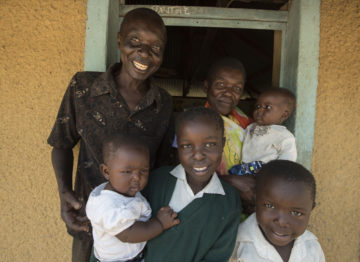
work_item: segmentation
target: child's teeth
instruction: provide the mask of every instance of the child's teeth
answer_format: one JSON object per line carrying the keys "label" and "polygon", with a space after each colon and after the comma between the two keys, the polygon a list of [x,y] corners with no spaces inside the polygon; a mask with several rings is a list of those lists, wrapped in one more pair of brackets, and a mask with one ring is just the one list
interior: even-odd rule
{"label": "child's teeth", "polygon": [[133,63],[136,68],[140,70],[145,70],[149,67],[146,65],[142,64],[135,61]]}
{"label": "child's teeth", "polygon": [[205,167],[201,167],[203,168],[193,168],[197,171],[203,171],[207,168]]}

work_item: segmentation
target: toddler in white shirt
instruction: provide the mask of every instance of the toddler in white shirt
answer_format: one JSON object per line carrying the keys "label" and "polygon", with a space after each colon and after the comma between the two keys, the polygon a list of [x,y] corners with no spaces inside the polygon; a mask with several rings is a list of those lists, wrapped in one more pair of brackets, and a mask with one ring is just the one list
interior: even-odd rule
{"label": "toddler in white shirt", "polygon": [[149,155],[149,151],[145,144],[140,142],[138,138],[127,136],[117,134],[106,139],[103,144],[103,159],[104,163],[100,165],[100,170],[103,176],[109,181],[100,185],[93,190],[90,195],[86,207],[86,213],[92,225],[94,242],[94,254],[97,260],[102,261],[119,261],[123,262],[128,261],[141,261],[143,249],[147,241],[159,235],[165,230],[179,223],[176,213],[169,207],[163,207],[159,209],[156,216],[150,219],[151,215],[151,209],[146,199],[142,196],[140,192],[147,184],[150,166]]}
{"label": "toddler in white shirt", "polygon": [[228,173],[240,175],[256,173],[264,163],[277,159],[296,161],[297,155],[295,140],[294,136],[285,126],[281,125],[293,112],[296,104],[296,99],[293,93],[287,89],[283,88],[270,88],[259,95],[253,116],[255,122],[251,124],[246,128],[242,151],[242,160],[243,164],[237,165],[230,169]]}
{"label": "toddler in white shirt", "polygon": [[316,186],[314,177],[309,171],[299,164],[286,160],[274,160],[264,165],[256,176],[256,212],[246,219],[239,227],[235,249],[230,262],[325,262],[325,257],[321,247],[315,235],[306,229],[308,225],[310,214],[315,205],[315,200]]}

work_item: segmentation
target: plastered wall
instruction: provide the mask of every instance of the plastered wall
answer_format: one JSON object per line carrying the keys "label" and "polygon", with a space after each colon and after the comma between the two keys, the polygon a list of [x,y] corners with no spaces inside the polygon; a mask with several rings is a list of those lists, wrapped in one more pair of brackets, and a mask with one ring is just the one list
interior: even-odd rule
{"label": "plastered wall", "polygon": [[[70,261],[71,241],[60,218],[56,183],[50,162],[50,148],[46,143],[46,139],[52,127],[63,93],[73,73],[83,68],[83,62],[86,16],[86,0],[65,0],[61,1],[39,0],[0,0],[0,124],[0,202],[2,210],[0,218],[1,239],[0,243],[1,261]],[[318,205],[314,210],[311,222],[311,230],[317,234],[327,256],[327,261],[360,261],[360,216],[359,193],[360,183],[359,140],[360,84],[359,2],[355,1],[324,0],[321,4],[320,53],[319,84],[317,98],[315,137],[313,160],[313,170],[318,182]]]}
{"label": "plastered wall", "polygon": [[360,261],[360,142],[360,12],[360,2],[351,0],[345,1],[325,0],[321,2],[320,27],[320,40],[319,73],[316,107],[316,118],[314,148],[312,169],[318,182],[318,204],[312,215],[312,229],[318,236],[324,249],[328,262],[351,262]]}
{"label": "plastered wall", "polygon": [[41,0],[0,0],[0,113],[0,188],[0,204],[1,208],[0,225],[1,238],[0,243],[1,261],[70,261],[71,238],[67,236],[65,227],[60,218],[59,203],[55,179],[50,160],[50,148],[45,141],[52,127],[64,91],[73,74],[83,68],[84,45],[86,22],[86,0],[65,0],[61,1]]}

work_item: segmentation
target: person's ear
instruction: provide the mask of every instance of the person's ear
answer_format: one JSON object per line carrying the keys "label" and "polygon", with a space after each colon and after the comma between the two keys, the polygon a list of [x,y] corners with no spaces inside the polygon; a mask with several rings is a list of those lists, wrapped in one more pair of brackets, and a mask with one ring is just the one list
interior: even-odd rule
{"label": "person's ear", "polygon": [[203,90],[205,93],[206,95],[207,93],[209,88],[209,84],[207,80],[205,80],[203,86]]}
{"label": "person's ear", "polygon": [[224,147],[226,142],[226,138],[225,135],[222,139],[222,150]]}
{"label": "person's ear", "polygon": [[119,47],[120,47],[121,40],[121,36],[120,32],[118,32],[117,37],[118,48]]}
{"label": "person's ear", "polygon": [[103,175],[106,180],[109,180],[109,167],[108,169],[107,165],[103,164],[100,164],[100,171],[102,175]]}
{"label": "person's ear", "polygon": [[285,110],[282,115],[281,118],[282,118],[282,122],[286,120],[287,120],[290,115],[289,111],[287,110]]}

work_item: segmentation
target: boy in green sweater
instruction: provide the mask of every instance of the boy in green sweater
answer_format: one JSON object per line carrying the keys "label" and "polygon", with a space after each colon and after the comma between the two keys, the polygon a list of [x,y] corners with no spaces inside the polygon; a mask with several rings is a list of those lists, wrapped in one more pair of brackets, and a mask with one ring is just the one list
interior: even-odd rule
{"label": "boy in green sweater", "polygon": [[221,160],[224,143],[224,126],[222,118],[213,110],[201,107],[191,109],[179,115],[176,125],[176,133],[178,141],[178,153],[180,164],[175,167],[163,167],[156,170],[150,175],[149,182],[144,192],[150,204],[154,214],[163,206],[169,205],[178,215],[181,223],[175,226],[148,242],[145,257],[145,262],[166,261],[170,262],[227,261],[230,257],[235,243],[236,233],[241,213],[241,202],[237,192],[233,187],[219,179],[215,171]]}

